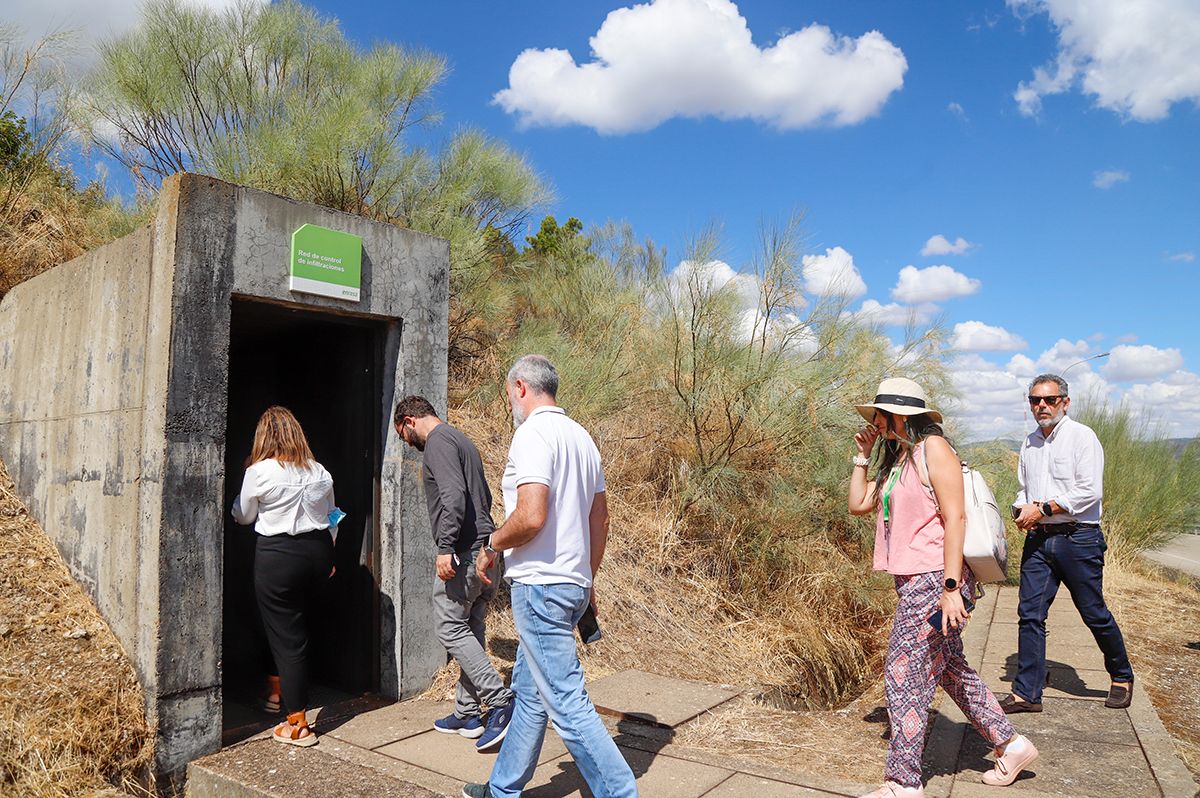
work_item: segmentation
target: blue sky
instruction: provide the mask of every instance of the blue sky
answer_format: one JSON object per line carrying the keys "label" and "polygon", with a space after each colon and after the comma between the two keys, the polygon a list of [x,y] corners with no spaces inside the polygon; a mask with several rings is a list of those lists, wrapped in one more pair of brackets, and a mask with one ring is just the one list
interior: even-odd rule
{"label": "blue sky", "polygon": [[[1022,373],[1016,354],[1052,369],[1123,344],[1177,350],[1186,372],[1200,367],[1200,338],[1194,318],[1200,278],[1200,235],[1200,116],[1194,98],[1172,103],[1165,118],[1141,121],[1080,87],[1044,97],[1037,116],[1024,115],[1013,93],[1059,55],[1059,29],[1050,12],[998,2],[961,4],[741,0],[736,6],[760,48],[815,23],[852,38],[877,30],[904,54],[903,85],[861,123],[785,130],[754,119],[674,118],[645,131],[605,135],[581,124],[530,127],[492,101],[496,93],[509,87],[509,68],[524,49],[565,48],[579,65],[595,59],[588,44],[610,12],[633,3],[396,3],[383,10],[364,4],[321,0],[316,6],[341,19],[348,34],[365,43],[381,37],[443,53],[453,70],[437,95],[448,125],[473,123],[525,153],[554,186],[557,198],[549,211],[593,224],[622,218],[679,256],[688,235],[715,218],[725,227],[730,265],[746,263],[760,222],[805,208],[810,247],[817,255],[834,246],[848,251],[872,298],[887,304],[901,267],[946,265],[982,284],[976,293],[938,303],[947,326],[973,321],[1004,328],[1028,343],[1018,350],[973,353],[962,360],[964,390],[1003,379],[976,361],[982,359],[1010,377]],[[1153,352],[1126,350],[1121,369],[1108,368],[1106,386],[1117,401],[1136,385],[1152,386],[1179,369],[1123,380],[1176,365],[1169,354],[1156,368]],[[973,415],[981,433],[1007,434],[1021,415],[1020,392],[1002,408],[982,407]],[[923,245],[935,233],[974,244],[962,255],[921,256]],[[1200,431],[1200,407],[1169,431],[1190,436]],[[1091,363],[1068,374],[1082,385],[1092,381]],[[1093,184],[1105,172],[1115,173],[1108,189]],[[1062,338],[1073,344],[1048,354]]]}
{"label": "blue sky", "polygon": [[[773,0],[660,0],[640,6],[617,2],[361,2],[318,0],[313,6],[341,20],[344,30],[363,46],[382,39],[443,54],[452,69],[436,95],[445,122],[429,135],[439,139],[460,125],[476,125],[524,154],[553,187],[557,199],[544,212],[581,218],[588,225],[623,219],[680,258],[687,237],[714,219],[725,226],[725,260],[736,269],[748,262],[759,224],[803,208],[813,266],[851,268],[868,288],[850,307],[871,299],[888,306],[901,268],[950,267],[916,274],[903,297],[942,319],[963,352],[953,363],[964,400],[958,415],[976,437],[1014,436],[1024,428],[1024,380],[1106,350],[1115,355],[1070,370],[1077,389],[1143,407],[1175,436],[1200,433],[1200,338],[1195,318],[1200,286],[1200,65],[1200,7],[1192,0],[1144,0],[1132,17],[1124,0],[1018,0],[964,3]],[[830,29],[840,61],[806,49],[782,67],[756,51],[815,25]],[[537,52],[528,56],[527,81],[510,84],[510,70],[524,50],[568,50],[567,72],[545,78],[561,62]],[[921,255],[928,239],[938,234],[968,244],[964,252]],[[585,73],[570,67],[596,61],[588,40],[599,33],[608,69]],[[807,102],[825,108],[824,114],[795,116]],[[736,40],[742,20],[752,34],[752,46]],[[507,89],[509,109],[494,100]]]}

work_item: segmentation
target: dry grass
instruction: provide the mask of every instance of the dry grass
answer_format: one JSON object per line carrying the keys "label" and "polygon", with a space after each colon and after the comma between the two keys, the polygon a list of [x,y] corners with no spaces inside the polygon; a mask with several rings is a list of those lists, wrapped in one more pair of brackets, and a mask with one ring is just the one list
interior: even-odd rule
{"label": "dry grass", "polygon": [[[681,540],[672,507],[643,472],[653,467],[654,454],[627,443],[630,438],[642,443],[653,438],[625,424],[618,429],[593,429],[605,458],[612,526],[609,546],[597,586],[598,612],[606,638],[583,651],[583,662],[591,679],[631,667],[665,675],[749,688],[751,695],[784,696],[802,705],[811,698],[796,686],[806,678],[808,663],[796,661],[795,650],[810,645],[804,635],[817,634],[823,639],[811,641],[812,651],[834,650],[840,634],[870,648],[870,660],[843,684],[852,698],[879,668],[891,595],[873,595],[883,610],[866,618],[874,637],[866,639],[848,623],[845,628],[818,629],[823,614],[815,608],[819,594],[807,601],[801,589],[789,594],[797,603],[773,613],[757,614],[742,592],[732,590],[723,577],[727,570],[709,549]],[[451,414],[451,420],[478,445],[496,497],[494,514],[503,515],[498,489],[512,426],[499,400],[481,403],[467,402]],[[505,672],[511,668],[516,636],[503,590],[489,621],[489,642],[498,666]],[[822,575],[818,567],[796,576],[800,587],[818,594],[822,587]],[[435,683],[429,694],[438,697],[448,694],[456,674],[451,666]]]}
{"label": "dry grass", "polygon": [[1168,581],[1152,570],[1135,562],[1119,563],[1106,568],[1105,595],[1120,623],[1135,672],[1149,694],[1181,757],[1193,775],[1200,781],[1200,591],[1191,586]]}
{"label": "dry grass", "polygon": [[125,210],[118,201],[109,200],[102,185],[94,184],[81,191],[64,183],[65,177],[50,169],[45,169],[15,185],[7,179],[0,179],[0,298],[18,284],[132,230],[136,222],[148,213],[147,208],[135,213]]}
{"label": "dry grass", "polygon": [[152,738],[146,725],[142,693],[129,660],[97,610],[70,575],[57,550],[19,502],[7,472],[0,463],[0,692],[0,794],[45,798],[103,794],[117,789],[139,795],[147,794],[140,782],[152,758]]}

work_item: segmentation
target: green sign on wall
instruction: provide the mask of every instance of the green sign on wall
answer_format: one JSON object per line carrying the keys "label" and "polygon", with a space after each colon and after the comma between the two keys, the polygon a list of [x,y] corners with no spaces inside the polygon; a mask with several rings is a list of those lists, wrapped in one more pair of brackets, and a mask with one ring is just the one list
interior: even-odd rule
{"label": "green sign on wall", "polygon": [[304,224],[293,233],[291,244],[290,273],[290,290],[352,301],[360,301],[362,244],[360,237],[310,224]]}

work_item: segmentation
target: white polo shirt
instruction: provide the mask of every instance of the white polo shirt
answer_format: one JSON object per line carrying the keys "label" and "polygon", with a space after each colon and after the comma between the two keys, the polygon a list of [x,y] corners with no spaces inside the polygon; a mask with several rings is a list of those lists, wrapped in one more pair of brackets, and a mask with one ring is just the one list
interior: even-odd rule
{"label": "white polo shirt", "polygon": [[1021,447],[1018,471],[1019,489],[1015,506],[1036,502],[1054,501],[1066,511],[1043,519],[1043,523],[1053,524],[1066,522],[1099,523],[1102,511],[1104,456],[1101,444],[1091,428],[1064,415],[1047,438],[1039,428],[1029,435]]}
{"label": "white polo shirt", "polygon": [[537,483],[550,487],[549,509],[545,525],[527,544],[505,551],[506,575],[514,581],[529,584],[549,584],[570,583],[590,588],[592,580],[589,514],[595,495],[606,491],[599,451],[587,431],[557,406],[544,406],[535,409],[517,429],[513,437],[502,482],[506,518],[516,509],[518,485]]}

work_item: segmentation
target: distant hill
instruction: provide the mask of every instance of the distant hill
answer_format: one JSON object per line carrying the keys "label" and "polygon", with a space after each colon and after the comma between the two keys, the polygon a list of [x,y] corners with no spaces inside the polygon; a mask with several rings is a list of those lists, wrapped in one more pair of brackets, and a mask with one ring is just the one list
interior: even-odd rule
{"label": "distant hill", "polygon": [[1180,457],[1188,446],[1200,439],[1200,438],[1175,438],[1168,441],[1176,457]]}

